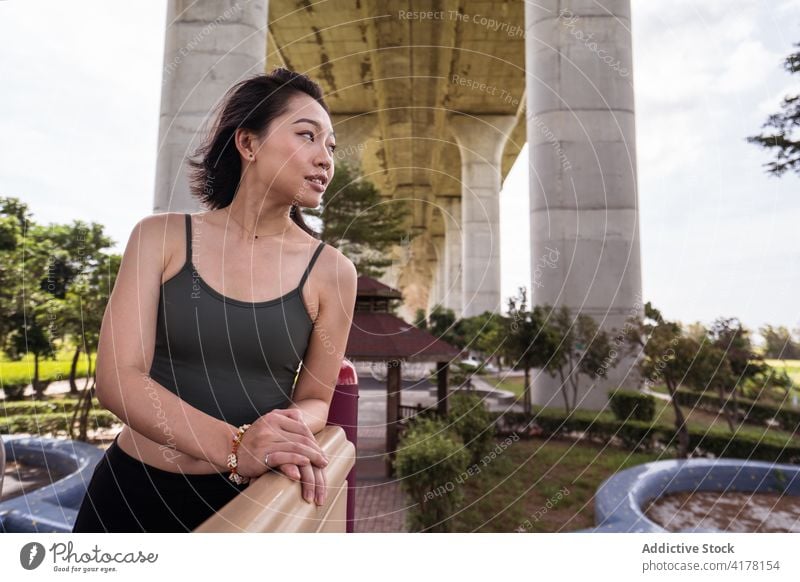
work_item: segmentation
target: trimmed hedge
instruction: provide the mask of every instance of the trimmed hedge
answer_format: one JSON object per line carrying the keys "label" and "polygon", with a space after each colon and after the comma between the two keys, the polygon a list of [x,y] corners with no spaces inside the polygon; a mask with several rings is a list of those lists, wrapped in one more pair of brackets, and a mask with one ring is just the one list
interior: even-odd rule
{"label": "trimmed hedge", "polygon": [[617,419],[621,421],[630,420],[637,420],[645,422],[652,422],[655,415],[655,398],[651,395],[636,391],[617,389],[608,392],[610,407]]}
{"label": "trimmed hedge", "polygon": [[[797,434],[800,429],[800,410],[788,408],[779,408],[772,405],[738,397],[737,401],[739,412],[744,416],[743,421],[762,425],[771,419],[777,421],[782,429]],[[679,389],[676,393],[677,404],[693,408],[698,408],[716,414],[722,406],[718,395],[683,389]],[[730,400],[726,399],[725,404]]]}
{"label": "trimmed hedge", "polygon": [[[69,434],[68,425],[72,418],[71,413],[57,413],[28,414],[22,415],[0,416],[0,434],[9,434],[24,433],[37,434],[41,436],[51,434],[56,436],[60,433]],[[89,426],[93,428],[108,428],[121,421],[112,413],[105,410],[91,410],[89,416]]]}
{"label": "trimmed hedge", "polygon": [[[69,413],[73,412],[78,404],[78,399],[72,398],[63,398],[65,399],[43,400],[5,401],[0,403],[0,417],[5,416],[65,412]],[[93,407],[97,409],[102,408],[95,397],[93,400]]]}
{"label": "trimmed hedge", "polygon": [[[546,436],[576,431],[582,432],[591,437],[604,442],[616,437],[620,439],[625,447],[634,450],[640,449],[649,450],[654,449],[658,443],[669,445],[678,440],[673,426],[665,424],[652,424],[639,421],[620,422],[606,413],[582,410],[574,411],[569,417],[561,409],[542,409],[532,416],[517,412],[503,414],[497,420],[498,431],[502,433],[516,432],[522,434],[536,424]],[[690,452],[698,448],[700,452],[712,453],[717,457],[746,458],[771,462],[800,463],[800,440],[790,439],[767,433],[763,435],[738,434],[734,436],[725,429],[714,428],[703,431],[689,428]]]}

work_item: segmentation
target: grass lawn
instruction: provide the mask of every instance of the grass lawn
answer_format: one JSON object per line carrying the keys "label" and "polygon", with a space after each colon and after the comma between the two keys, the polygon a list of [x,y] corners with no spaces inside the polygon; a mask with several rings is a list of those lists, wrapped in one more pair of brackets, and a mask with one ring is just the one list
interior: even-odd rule
{"label": "grass lawn", "polygon": [[[594,513],[593,498],[599,484],[616,472],[629,467],[662,458],[659,454],[632,453],[591,443],[535,438],[514,442],[478,473],[464,482],[465,499],[459,511],[453,516],[455,532],[513,532],[522,527],[531,532],[567,532],[594,526]],[[551,500],[552,509],[546,509],[547,500]],[[562,498],[554,497],[561,489]]]}
{"label": "grass lawn", "polygon": [[[4,383],[31,382],[34,371],[34,358],[31,353],[17,361],[10,360],[5,354],[0,354],[0,379]],[[39,375],[41,379],[55,381],[68,379],[73,354],[68,354],[61,351],[55,360],[40,358],[39,363]],[[85,354],[81,354],[77,367],[77,377],[85,377],[87,373],[87,362]],[[92,365],[95,366],[96,355],[92,354]]]}
{"label": "grass lawn", "polygon": [[790,360],[764,359],[765,363],[779,370],[785,370],[795,384],[800,385],[800,360]]}
{"label": "grass lawn", "polygon": [[[727,423],[723,414],[715,414],[699,410],[689,411],[684,405],[682,409],[687,418],[689,427],[701,430],[714,426],[727,429]],[[483,379],[499,388],[512,391],[518,396],[522,395],[524,378],[510,377],[501,380],[499,376],[487,376]],[[670,402],[660,399],[656,399],[656,409],[654,422],[661,422],[674,425],[675,415],[674,410]],[[749,424],[742,424],[739,430],[740,434],[746,433],[759,437],[768,430],[773,434],[785,437],[791,437],[800,438],[800,435],[794,435],[790,432]],[[654,385],[650,390],[668,395],[668,391],[665,385]],[[795,362],[793,359],[786,362]],[[792,405],[787,402],[787,406]]]}
{"label": "grass lawn", "polygon": [[524,387],[524,377],[514,377],[498,375],[491,375],[487,374],[480,377],[485,380],[490,384],[494,385],[497,389],[506,390],[512,392],[517,396],[522,396]]}

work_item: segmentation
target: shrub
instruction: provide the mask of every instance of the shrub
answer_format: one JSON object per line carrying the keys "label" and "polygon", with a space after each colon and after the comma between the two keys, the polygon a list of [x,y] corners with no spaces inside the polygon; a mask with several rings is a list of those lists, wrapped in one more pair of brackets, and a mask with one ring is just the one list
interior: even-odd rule
{"label": "shrub", "polygon": [[632,420],[637,420],[645,422],[652,422],[655,414],[655,398],[651,395],[636,391],[618,389],[609,392],[610,407],[617,419],[621,421]]}
{"label": "shrub", "polygon": [[[39,414],[4,416],[0,415],[0,434],[7,434],[26,433],[43,436],[51,434],[57,436],[61,433],[69,435],[68,426],[72,418],[71,413],[46,413]],[[114,414],[105,410],[94,410],[90,412],[89,421],[89,426],[109,428],[120,421]]]}
{"label": "shrub", "polygon": [[[0,417],[5,416],[65,412],[70,413],[74,411],[78,404],[78,399],[72,398],[60,398],[49,400],[26,400],[0,403]],[[93,407],[97,409],[102,409],[96,397],[93,400]]]}
{"label": "shrub", "polygon": [[493,415],[486,409],[480,397],[475,394],[456,393],[449,396],[447,421],[451,430],[458,434],[465,446],[471,453],[470,463],[477,463],[494,445],[495,432]]}
{"label": "shrub", "polygon": [[[777,407],[773,405],[742,398],[737,398],[738,409],[743,421],[749,423],[766,424],[768,420],[776,420],[784,430],[796,433],[800,427],[800,410],[793,409],[788,407]],[[701,409],[716,414],[723,404],[717,394],[680,389],[675,392],[677,400],[680,405]],[[726,398],[723,405],[729,405],[730,398]]]}
{"label": "shrub", "polygon": [[[563,432],[579,431],[597,440],[608,441],[614,437],[620,438],[625,447],[631,449],[650,449],[658,442],[670,445],[677,441],[673,426],[666,424],[653,424],[636,421],[623,422],[595,412],[578,410],[569,415],[560,409],[543,409],[528,417],[523,413],[506,413],[496,420],[497,425],[503,427],[503,434],[509,429],[524,435],[526,429],[534,424],[538,426],[544,436],[557,435]],[[710,452],[718,457],[739,458],[762,461],[795,463],[800,462],[800,441],[774,434],[755,435],[747,433],[733,434],[726,429],[715,428],[699,429],[689,427],[690,451]]]}
{"label": "shrub", "polygon": [[459,437],[449,430],[444,422],[428,418],[414,419],[400,441],[394,464],[397,475],[401,480],[401,486],[414,503],[407,515],[409,530],[417,531],[448,532],[452,530],[451,516],[463,500],[463,491],[455,483],[456,478],[462,475],[468,464],[469,456]]}

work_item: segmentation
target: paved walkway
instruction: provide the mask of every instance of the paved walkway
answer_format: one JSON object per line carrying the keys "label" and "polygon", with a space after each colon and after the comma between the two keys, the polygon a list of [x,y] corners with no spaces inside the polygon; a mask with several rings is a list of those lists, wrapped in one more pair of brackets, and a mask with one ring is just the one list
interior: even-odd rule
{"label": "paved walkway", "polygon": [[[387,476],[388,470],[386,458],[386,391],[385,384],[362,376],[359,380],[359,427],[357,437],[356,467],[357,489],[355,493],[356,505],[356,517],[355,532],[407,532],[405,522],[408,503],[397,479]],[[404,382],[404,389],[402,395],[402,405],[414,405],[421,403],[426,406],[435,404],[436,399],[428,394],[429,385],[415,387],[414,383]]]}

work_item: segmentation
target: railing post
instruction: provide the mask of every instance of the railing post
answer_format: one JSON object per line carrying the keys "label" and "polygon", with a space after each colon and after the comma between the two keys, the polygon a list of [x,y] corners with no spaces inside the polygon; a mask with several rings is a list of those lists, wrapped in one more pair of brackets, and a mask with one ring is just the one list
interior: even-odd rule
{"label": "railing post", "polygon": [[[357,449],[358,409],[358,379],[355,367],[349,360],[343,359],[334,393],[329,409],[327,424],[341,427],[344,431],[347,438]],[[354,527],[356,480],[356,465],[354,464],[347,477],[348,486],[347,495],[347,533],[353,533]]]}

